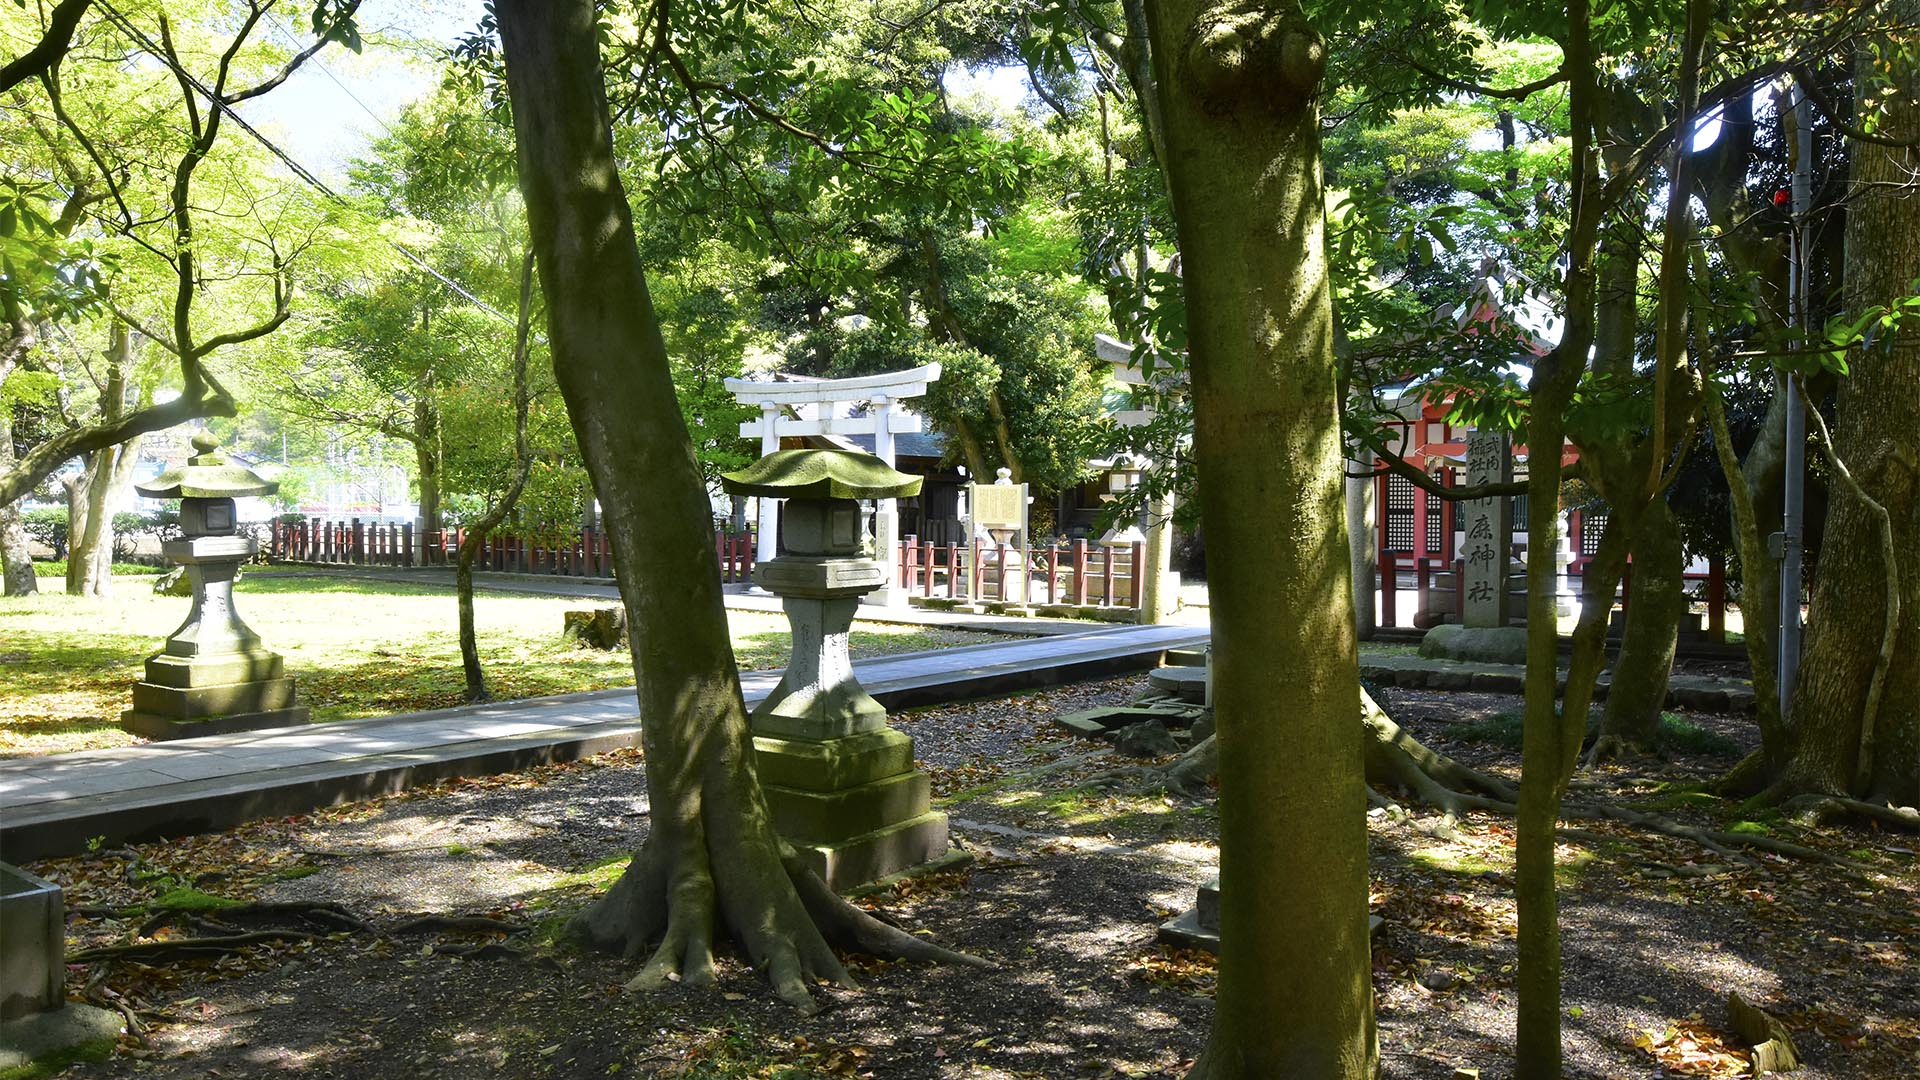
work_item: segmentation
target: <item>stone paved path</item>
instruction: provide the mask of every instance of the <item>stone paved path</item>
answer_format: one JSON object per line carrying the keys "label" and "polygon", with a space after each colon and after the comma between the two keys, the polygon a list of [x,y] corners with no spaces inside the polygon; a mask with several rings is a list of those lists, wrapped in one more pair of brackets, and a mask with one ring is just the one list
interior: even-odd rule
{"label": "stone paved path", "polygon": [[[225,828],[240,822],[387,794],[456,776],[502,772],[636,744],[641,724],[631,690],[618,690],[208,737],[0,762],[0,858],[13,863],[81,850],[96,837],[109,843]],[[1166,650],[1190,648],[1206,642],[1205,627],[1126,626],[869,659],[854,664],[863,685],[891,709],[953,701],[1152,667]],[[771,692],[780,672],[750,672],[741,678],[749,706]]]}

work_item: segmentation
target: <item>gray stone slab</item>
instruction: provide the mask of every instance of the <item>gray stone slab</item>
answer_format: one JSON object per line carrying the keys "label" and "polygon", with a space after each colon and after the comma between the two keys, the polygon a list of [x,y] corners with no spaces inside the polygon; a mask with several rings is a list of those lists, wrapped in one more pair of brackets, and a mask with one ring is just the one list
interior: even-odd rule
{"label": "gray stone slab", "polygon": [[[139,840],[228,827],[253,818],[283,815],[392,792],[457,776],[506,771],[594,754],[638,742],[637,702],[630,687],[529,701],[206,737],[158,745],[0,762],[0,853],[17,861],[82,850],[89,839]],[[1208,639],[1204,627],[1128,626],[877,658],[855,664],[860,681],[890,709],[994,695],[1156,666],[1165,650],[1200,646]],[[764,696],[778,680],[779,672],[753,672],[741,676],[749,706]],[[231,760],[233,770],[220,774],[213,763]]]}

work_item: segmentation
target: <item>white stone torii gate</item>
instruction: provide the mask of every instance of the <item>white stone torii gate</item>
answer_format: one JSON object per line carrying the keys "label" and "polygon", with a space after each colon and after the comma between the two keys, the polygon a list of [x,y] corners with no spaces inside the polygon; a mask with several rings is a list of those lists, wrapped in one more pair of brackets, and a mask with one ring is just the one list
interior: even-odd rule
{"label": "white stone torii gate", "polygon": [[[892,403],[897,400],[922,396],[941,375],[940,365],[935,363],[903,371],[851,378],[787,381],[724,380],[726,387],[740,403],[759,405],[761,419],[741,423],[741,437],[760,437],[763,456],[779,450],[782,436],[834,436],[873,434],[875,454],[889,466],[895,465],[895,435],[922,431],[920,416],[893,412]],[[878,594],[886,604],[900,602],[905,596],[897,587],[897,562],[894,551],[898,538],[896,500],[879,500],[875,513],[876,555],[886,572],[887,586]],[[777,556],[778,503],[773,499],[759,498],[757,562]],[[834,406],[859,401],[868,401],[870,408],[864,417],[834,416]],[[783,406],[819,405],[819,417],[812,419],[783,417]]]}

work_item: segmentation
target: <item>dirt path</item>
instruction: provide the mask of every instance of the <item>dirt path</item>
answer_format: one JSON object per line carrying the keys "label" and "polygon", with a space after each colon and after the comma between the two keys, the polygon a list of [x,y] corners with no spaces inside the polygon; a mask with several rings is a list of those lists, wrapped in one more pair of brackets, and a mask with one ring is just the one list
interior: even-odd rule
{"label": "dirt path", "polygon": [[[1148,795],[1112,795],[1075,786],[1119,762],[1101,754],[1028,780],[1022,775],[1099,749],[1061,736],[1052,715],[1132,698],[1144,680],[1132,679],[896,716],[917,744],[977,864],[871,900],[892,919],[998,963],[990,972],[856,963],[860,992],[824,991],[825,1011],[803,1018],[775,1001],[753,971],[725,962],[719,993],[672,989],[648,998],[621,990],[636,963],[551,945],[553,930],[612,877],[647,825],[633,753],[445,788],[195,840],[39,864],[81,906],[216,904],[209,899],[335,902],[382,928],[416,912],[487,914],[533,927],[528,934],[327,932],[234,955],[151,966],[114,962],[100,985],[152,1025],[108,1061],[76,1067],[74,1076],[245,1077],[293,1068],[321,1077],[871,1077],[920,1080],[1177,1076],[1202,1045],[1211,1010],[1212,960],[1156,946],[1156,924],[1185,906],[1216,863],[1212,809]],[[1751,826],[1854,855],[1886,869],[1865,884],[1805,864],[1722,865],[1696,846],[1595,826],[1563,845],[1569,1076],[1588,1078],[1738,1075],[1739,1058],[1717,1052],[1722,995],[1731,988],[1786,1016],[1810,1062],[1801,1080],[1901,1080],[1920,1074],[1920,977],[1913,962],[1920,916],[1910,839],[1757,821]],[[1443,840],[1427,816],[1373,812],[1374,910],[1388,921],[1374,964],[1386,1076],[1446,1079],[1458,1065],[1480,1066],[1488,1080],[1510,1073],[1513,937],[1509,822],[1477,818]],[[1693,717],[1702,737],[1672,761],[1611,769],[1591,779],[1591,792],[1725,825],[1730,809],[1690,789],[1739,750],[1741,721]],[[1389,706],[1419,736],[1471,762],[1505,772],[1518,765],[1496,718],[1517,706],[1514,698],[1389,691]],[[146,913],[72,920],[72,949],[128,940]],[[75,965],[70,986],[79,993],[91,968]]]}

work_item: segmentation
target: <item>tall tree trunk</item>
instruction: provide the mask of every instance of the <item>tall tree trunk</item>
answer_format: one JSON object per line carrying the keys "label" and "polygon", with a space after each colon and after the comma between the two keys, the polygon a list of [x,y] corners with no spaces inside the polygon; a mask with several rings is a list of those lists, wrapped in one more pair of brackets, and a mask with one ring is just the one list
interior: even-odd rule
{"label": "tall tree trunk", "polygon": [[[131,473],[119,466],[123,455],[132,453],[132,442],[105,446],[86,455],[82,478],[69,486],[69,545],[65,588],[70,595],[103,596],[109,591],[112,553],[112,502],[115,476]],[[132,335],[126,324],[116,319],[111,325],[107,375],[100,397],[100,423],[113,424],[125,415],[127,388],[133,361]],[[100,563],[104,557],[105,574]]]}
{"label": "tall tree trunk", "polygon": [[[1780,784],[1784,792],[1865,796],[1920,805],[1920,432],[1914,425],[1915,404],[1920,401],[1920,330],[1908,319],[1893,333],[1851,353],[1851,373],[1842,386],[1833,448],[1866,494],[1891,516],[1897,565],[1888,565],[1877,514],[1852,492],[1836,487],[1831,498],[1801,665],[1789,712],[1795,741]],[[1920,192],[1912,179],[1920,168],[1920,150],[1856,142],[1852,149],[1852,198],[1846,219],[1846,301],[1850,312],[1899,303],[1920,271]],[[1920,62],[1908,52],[1892,50],[1895,90],[1880,107],[1859,99],[1857,113],[1885,108],[1884,134],[1900,138],[1920,134]],[[1876,708],[1869,711],[1868,693],[1885,634],[1894,633],[1894,648]],[[1897,625],[1890,628],[1886,585],[1891,576],[1900,601]],[[1891,7],[1907,19],[1920,17],[1920,2],[1906,0]],[[1864,53],[1855,82],[1864,91],[1874,85]]]}
{"label": "tall tree trunk", "polygon": [[[1528,639],[1521,785],[1516,818],[1515,888],[1518,922],[1516,1073],[1519,1080],[1559,1080],[1562,1075],[1560,942],[1555,854],[1559,811],[1583,741],[1592,693],[1604,655],[1605,628],[1631,535],[1650,502],[1660,497],[1672,448],[1688,441],[1678,417],[1692,417],[1693,386],[1687,360],[1688,259],[1692,238],[1689,163],[1681,144],[1672,153],[1661,257],[1652,436],[1629,458],[1645,465],[1639,482],[1608,493],[1611,513],[1597,553],[1583,579],[1582,616],[1574,634],[1564,692],[1556,694],[1558,637],[1553,591],[1555,567],[1549,559],[1528,560]],[[1588,0],[1570,0],[1564,56],[1569,78],[1573,215],[1566,246],[1571,258],[1565,281],[1567,322],[1561,342],[1535,366],[1527,431],[1529,451],[1529,535],[1553,536],[1557,518],[1566,410],[1574,397],[1598,331],[1596,255],[1604,207],[1594,140],[1608,129],[1606,109],[1597,80]],[[1699,82],[1713,9],[1712,0],[1688,0],[1678,84],[1678,123],[1687,124],[1697,110]]]}
{"label": "tall tree trunk", "polygon": [[[28,547],[28,538],[22,522],[18,502],[0,507],[0,595],[30,595],[38,592],[37,579]],[[14,461],[11,406],[0,404],[0,474],[5,473]]]}
{"label": "tall tree trunk", "polygon": [[443,528],[441,470],[444,452],[434,375],[429,371],[423,375],[415,397],[412,444],[415,449],[418,481],[418,513],[422,535],[420,542],[423,550],[427,537],[439,533]]}
{"label": "tall tree trunk", "polygon": [[1678,628],[1687,611],[1684,552],[1676,518],[1665,498],[1655,498],[1640,516],[1632,538],[1631,602],[1627,606],[1622,644],[1613,671],[1600,729],[1601,735],[1640,748],[1653,748],[1677,646]]}
{"label": "tall tree trunk", "polygon": [[1344,503],[1345,485],[1326,260],[1317,101],[1324,65],[1324,44],[1293,0],[1241,5],[1226,17],[1201,0],[1149,0],[1148,10],[1187,299],[1201,514],[1209,544],[1220,779],[1222,957],[1213,1031],[1190,1077],[1229,1080],[1281,1077],[1356,1080],[1374,1075],[1377,1059],[1370,986],[1362,744],[1351,727],[1359,689]]}
{"label": "tall tree trunk", "polygon": [[659,942],[632,988],[657,988],[676,975],[695,985],[713,984],[712,943],[722,931],[788,1002],[810,1008],[813,979],[851,984],[829,941],[880,955],[958,960],[958,956],[861,913],[833,895],[775,832],[754,768],[754,749],[727,628],[707,495],[671,380],[669,364],[637,251],[627,198],[616,167],[593,0],[499,0],[496,7],[515,127],[519,177],[547,310],[546,321],[555,374],[602,510],[629,624],[650,808],[646,841],[619,880],[576,924],[593,942],[635,954]]}
{"label": "tall tree trunk", "polygon": [[524,488],[533,461],[528,438],[529,395],[527,373],[534,266],[534,256],[529,250],[522,259],[516,335],[511,358],[515,413],[515,469],[506,492],[470,528],[459,547],[456,568],[459,627],[466,700],[475,703],[491,700],[478,652],[474,607],[473,574],[474,562],[487,535],[497,528],[510,514]]}

